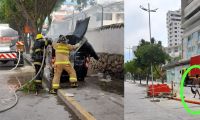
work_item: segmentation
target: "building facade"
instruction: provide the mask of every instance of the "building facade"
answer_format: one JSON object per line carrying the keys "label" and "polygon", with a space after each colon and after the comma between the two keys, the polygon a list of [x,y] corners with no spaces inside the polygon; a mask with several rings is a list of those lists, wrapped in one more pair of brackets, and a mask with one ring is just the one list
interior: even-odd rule
{"label": "building facade", "polygon": [[183,36],[183,59],[191,59],[189,58],[196,55],[200,55],[200,4],[199,0],[183,0],[181,1],[182,11],[182,28],[184,29]]}
{"label": "building facade", "polygon": [[165,68],[167,72],[167,81],[169,84],[172,80],[173,81],[178,84],[179,84],[181,80],[181,76],[180,71],[181,70],[184,68],[188,68],[190,65],[190,58],[197,55],[200,55],[200,4],[199,0],[181,0],[181,16],[182,16],[181,20],[182,22],[181,27],[183,28],[182,43],[182,60],[178,62],[172,63],[165,66]]}
{"label": "building facade", "polygon": [[181,27],[181,10],[177,10],[175,11],[168,11],[167,16],[167,22],[168,38],[168,47],[166,48],[166,52],[172,57],[179,57],[181,54],[182,49],[181,51],[182,38],[183,30]]}

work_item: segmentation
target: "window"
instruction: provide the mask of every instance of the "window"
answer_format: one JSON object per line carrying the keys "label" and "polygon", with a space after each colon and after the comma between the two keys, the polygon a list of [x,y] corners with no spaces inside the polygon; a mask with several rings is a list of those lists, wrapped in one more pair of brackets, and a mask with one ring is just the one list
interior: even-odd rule
{"label": "window", "polygon": [[181,15],[174,14],[170,14],[172,15],[170,16],[181,17]]}
{"label": "window", "polygon": [[124,18],[124,14],[123,13],[120,13],[116,14],[116,19],[117,21],[125,19]]}
{"label": "window", "polygon": [[177,35],[174,36],[177,37]]}
{"label": "window", "polygon": [[174,21],[181,21],[181,19],[171,19]]}
{"label": "window", "polygon": [[100,13],[96,13],[96,21],[101,21],[102,19],[102,14]]}
{"label": "window", "polygon": [[177,33],[177,31],[174,32]]}
{"label": "window", "polygon": [[174,27],[174,29],[177,29],[177,27]]}
{"label": "window", "polygon": [[178,52],[178,49],[175,49],[174,52]]}
{"label": "window", "polygon": [[200,40],[200,30],[198,33],[198,40]]}
{"label": "window", "polygon": [[[104,13],[104,17],[103,15],[104,19],[105,20],[112,20],[112,13]],[[101,13],[97,13],[96,16],[96,21],[101,21],[102,19],[102,14]],[[118,17],[119,17],[119,16],[118,15]]]}
{"label": "window", "polygon": [[174,44],[177,45],[177,43]]}
{"label": "window", "polygon": [[177,39],[174,40],[177,41]]}
{"label": "window", "polygon": [[172,46],[172,44],[169,45]]}
{"label": "window", "polygon": [[112,20],[112,13],[104,13],[104,20]]}
{"label": "window", "polygon": [[187,4],[189,5],[193,0],[187,0]]}

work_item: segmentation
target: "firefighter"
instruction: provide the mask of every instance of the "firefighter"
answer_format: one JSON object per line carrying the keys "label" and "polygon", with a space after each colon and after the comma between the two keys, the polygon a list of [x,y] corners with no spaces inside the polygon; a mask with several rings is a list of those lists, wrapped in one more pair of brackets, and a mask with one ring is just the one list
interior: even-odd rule
{"label": "firefighter", "polygon": [[42,34],[37,34],[34,44],[32,48],[33,53],[32,54],[33,63],[35,67],[35,74],[38,74],[35,79],[34,81],[36,89],[36,92],[41,89],[42,89],[42,71],[39,72],[41,73],[38,73],[41,67],[43,58],[43,52],[45,45],[45,41]]}
{"label": "firefighter", "polygon": [[64,70],[69,74],[69,79],[71,86],[72,87],[76,87],[78,86],[77,82],[77,78],[76,73],[74,69],[69,60],[69,55],[70,51],[77,49],[80,45],[80,43],[75,44],[77,45],[72,45],[68,44],[69,39],[62,35],[60,35],[59,38],[58,42],[55,44],[53,46],[55,50],[55,55],[54,72],[54,77],[52,83],[52,88],[50,92],[51,93],[55,94],[56,93],[58,88],[59,88],[60,81],[60,77],[62,73],[63,69]]}

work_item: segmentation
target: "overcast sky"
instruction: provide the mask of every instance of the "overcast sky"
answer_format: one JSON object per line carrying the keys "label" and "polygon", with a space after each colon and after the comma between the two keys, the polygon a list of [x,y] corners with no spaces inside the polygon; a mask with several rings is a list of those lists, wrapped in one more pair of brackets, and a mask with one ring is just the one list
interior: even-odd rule
{"label": "overcast sky", "polygon": [[[125,60],[129,59],[129,51],[127,48],[130,46],[137,46],[140,40],[143,38],[146,40],[149,40],[148,18],[148,13],[140,9],[139,6],[141,5],[147,8],[148,6],[147,7],[148,0],[125,0],[125,44]],[[153,37],[157,40],[161,40],[163,45],[166,47],[167,45],[167,37],[166,18],[166,13],[170,10],[177,10],[181,8],[181,0],[149,0],[152,9],[158,8],[157,12],[151,14],[151,18],[152,22],[151,21],[152,27],[152,37]]]}

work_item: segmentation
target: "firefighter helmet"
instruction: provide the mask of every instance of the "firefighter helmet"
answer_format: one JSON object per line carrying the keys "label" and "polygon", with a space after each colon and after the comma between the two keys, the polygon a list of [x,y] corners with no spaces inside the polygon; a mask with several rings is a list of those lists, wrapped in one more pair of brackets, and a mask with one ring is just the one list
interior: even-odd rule
{"label": "firefighter helmet", "polygon": [[41,39],[43,39],[43,35],[41,34],[37,34],[36,39],[36,40]]}
{"label": "firefighter helmet", "polygon": [[58,42],[64,43],[68,43],[69,40],[63,35],[60,35],[59,38]]}

